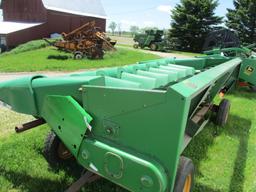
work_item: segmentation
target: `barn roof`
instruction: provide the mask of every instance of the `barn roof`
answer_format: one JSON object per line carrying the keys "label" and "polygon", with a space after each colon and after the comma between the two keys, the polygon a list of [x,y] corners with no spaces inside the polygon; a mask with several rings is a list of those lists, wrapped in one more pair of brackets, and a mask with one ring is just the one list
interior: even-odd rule
{"label": "barn roof", "polygon": [[51,10],[68,13],[79,15],[94,17],[101,18],[106,18],[106,14],[102,4],[101,1],[102,0],[42,0],[43,3],[46,9]]}
{"label": "barn roof", "polygon": [[28,23],[14,22],[10,22],[0,21],[0,34],[4,35],[12,33],[18,31],[26,29],[37,26],[43,24],[41,23]]}

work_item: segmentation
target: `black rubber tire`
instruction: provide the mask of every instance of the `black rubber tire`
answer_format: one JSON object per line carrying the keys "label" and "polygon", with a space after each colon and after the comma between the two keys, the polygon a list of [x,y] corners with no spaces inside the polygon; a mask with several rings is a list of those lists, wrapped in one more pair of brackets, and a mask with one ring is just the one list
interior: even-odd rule
{"label": "black rubber tire", "polygon": [[153,44],[150,44],[150,49],[153,51],[157,51],[158,47],[155,43],[151,43]]}
{"label": "black rubber tire", "polygon": [[174,187],[174,192],[187,192],[185,189],[184,191],[186,183],[189,177],[190,183],[190,190],[187,191],[192,192],[194,184],[194,174],[195,170],[193,162],[188,158],[181,156],[180,159],[178,168],[176,176],[175,186]]}
{"label": "black rubber tire", "polygon": [[104,57],[104,51],[100,48],[96,48],[95,51],[94,59],[103,59]]}
{"label": "black rubber tire", "polygon": [[82,60],[83,58],[84,57],[82,52],[75,52],[74,55],[74,59],[77,60]]}
{"label": "black rubber tire", "polygon": [[138,49],[139,48],[139,44],[134,44],[133,47],[134,49]]}
{"label": "black rubber tire", "polygon": [[249,87],[251,91],[251,92],[256,93],[256,86],[251,86]]}
{"label": "black rubber tire", "polygon": [[228,120],[228,118],[230,110],[231,104],[229,100],[225,99],[224,99],[220,102],[219,106],[216,116],[215,124],[222,127],[225,126]]}
{"label": "black rubber tire", "polygon": [[55,133],[51,131],[46,138],[44,147],[43,152],[45,158],[51,167],[53,167],[57,166],[62,165],[68,161],[68,160],[72,158],[72,156],[70,153],[70,157],[66,159],[61,158],[58,151],[60,146],[61,145],[65,146],[64,145]]}

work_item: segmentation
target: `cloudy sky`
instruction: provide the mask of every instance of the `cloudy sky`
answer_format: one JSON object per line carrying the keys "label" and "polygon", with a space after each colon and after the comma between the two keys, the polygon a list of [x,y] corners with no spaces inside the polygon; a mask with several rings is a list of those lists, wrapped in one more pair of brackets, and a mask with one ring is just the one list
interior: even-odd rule
{"label": "cloudy sky", "polygon": [[[170,22],[170,9],[174,7],[181,0],[123,0],[119,1],[113,0],[101,0],[104,6],[108,16],[108,24],[111,20],[121,24],[123,29],[129,29],[131,25],[137,25],[142,27],[151,26],[156,26],[160,28],[169,28]],[[219,0],[219,6],[216,13],[219,15],[224,16],[227,8],[233,8],[233,0]]]}
{"label": "cloudy sky", "polygon": [[[108,23],[114,21],[121,24],[123,30],[128,30],[131,25],[136,25],[142,27],[147,27],[156,26],[160,28],[169,28],[170,24],[170,11],[176,4],[180,2],[180,0],[119,0],[121,1],[113,0],[101,0],[105,8],[106,12],[108,16]],[[226,14],[226,8],[232,8],[233,6],[232,0],[219,0],[220,4],[216,12],[216,14],[223,16]],[[1,11],[0,13],[0,21],[1,19]]]}

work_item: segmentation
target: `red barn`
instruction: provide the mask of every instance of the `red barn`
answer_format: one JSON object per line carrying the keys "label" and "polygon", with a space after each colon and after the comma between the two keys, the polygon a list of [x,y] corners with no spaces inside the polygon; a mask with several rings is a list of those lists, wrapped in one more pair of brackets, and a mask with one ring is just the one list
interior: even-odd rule
{"label": "red barn", "polygon": [[95,20],[97,26],[104,30],[105,30],[106,26],[106,15],[103,7],[100,0],[2,0],[0,7],[0,9],[3,9],[3,20],[0,24],[0,44],[4,45],[10,48],[17,46],[19,44],[32,40],[48,37],[52,34],[56,33],[69,32],[82,25],[90,21]]}

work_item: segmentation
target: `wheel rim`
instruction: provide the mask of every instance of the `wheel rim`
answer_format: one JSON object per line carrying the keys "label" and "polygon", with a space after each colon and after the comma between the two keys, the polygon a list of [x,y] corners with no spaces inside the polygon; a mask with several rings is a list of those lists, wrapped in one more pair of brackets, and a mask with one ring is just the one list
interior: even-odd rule
{"label": "wheel rim", "polygon": [[81,54],[77,54],[76,57],[77,60],[82,59],[82,55]]}
{"label": "wheel rim", "polygon": [[134,44],[134,48],[136,49],[140,47],[139,46],[138,44]]}
{"label": "wheel rim", "polygon": [[156,45],[154,44],[152,44],[151,47],[152,50],[156,50]]}
{"label": "wheel rim", "polygon": [[59,158],[64,159],[62,160],[66,160],[72,157],[72,154],[70,152],[63,143],[60,143],[58,149],[58,154]]}
{"label": "wheel rim", "polygon": [[191,174],[187,176],[183,190],[183,192],[190,192],[191,190],[192,178]]}

